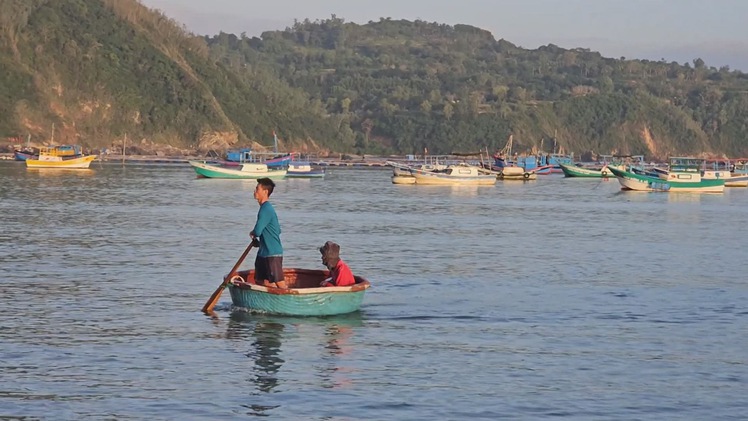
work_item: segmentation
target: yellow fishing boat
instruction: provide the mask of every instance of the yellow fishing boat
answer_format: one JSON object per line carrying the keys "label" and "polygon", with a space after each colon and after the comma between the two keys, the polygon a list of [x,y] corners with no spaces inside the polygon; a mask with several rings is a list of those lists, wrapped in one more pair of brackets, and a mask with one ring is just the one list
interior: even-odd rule
{"label": "yellow fishing boat", "polygon": [[72,155],[62,152],[53,146],[49,148],[40,148],[39,155],[37,159],[28,159],[25,161],[27,168],[46,168],[69,169],[85,169],[89,168],[90,164],[96,157],[96,155]]}

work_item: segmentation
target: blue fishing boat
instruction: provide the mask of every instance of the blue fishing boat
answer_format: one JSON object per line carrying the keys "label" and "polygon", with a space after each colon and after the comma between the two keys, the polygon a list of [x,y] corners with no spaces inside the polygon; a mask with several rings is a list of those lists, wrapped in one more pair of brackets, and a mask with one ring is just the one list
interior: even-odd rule
{"label": "blue fishing boat", "polygon": [[[533,147],[533,152],[520,154],[516,153],[512,156],[513,148],[513,135],[510,135],[507,143],[504,148],[498,151],[493,155],[494,161],[493,165],[490,169],[501,172],[506,168],[518,167],[522,169],[524,174],[542,174],[561,173],[562,171],[560,164],[573,164],[573,154],[567,155],[560,153],[550,153],[538,152]],[[554,141],[554,151],[555,149],[555,139]]]}
{"label": "blue fishing boat", "polygon": [[283,168],[288,167],[290,162],[292,158],[291,154],[273,154],[273,156],[264,158],[261,161],[270,168]]}
{"label": "blue fishing boat", "polygon": [[25,161],[29,159],[37,159],[39,155],[39,154],[38,150],[34,151],[35,150],[14,150],[14,159],[17,161]]}
{"label": "blue fishing boat", "polygon": [[241,164],[246,163],[261,163],[270,168],[278,168],[287,167],[291,161],[292,155],[288,153],[260,152],[253,151],[249,148],[240,148],[242,149],[229,150],[226,155],[226,160],[230,163],[237,163]]}
{"label": "blue fishing boat", "polygon": [[292,268],[285,268],[284,277],[289,288],[276,288],[259,285],[254,282],[254,270],[238,272],[229,283],[228,287],[234,306],[246,308],[254,312],[280,315],[299,316],[327,316],[351,313],[359,310],[364,298],[364,293],[370,286],[369,281],[359,276],[355,276],[356,283],[352,286],[336,287],[319,287],[320,283],[330,276],[327,270],[316,270]]}
{"label": "blue fishing boat", "polygon": [[227,151],[226,156],[226,161],[241,163],[246,162],[252,162],[253,158],[252,156],[252,152],[250,148],[243,148],[237,149]]}
{"label": "blue fishing boat", "polygon": [[273,131],[274,147],[274,152],[261,152],[253,151],[249,148],[244,148],[227,151],[226,161],[241,163],[261,163],[267,165],[268,168],[283,168],[288,167],[292,159],[292,153],[278,153],[278,140],[275,131]]}

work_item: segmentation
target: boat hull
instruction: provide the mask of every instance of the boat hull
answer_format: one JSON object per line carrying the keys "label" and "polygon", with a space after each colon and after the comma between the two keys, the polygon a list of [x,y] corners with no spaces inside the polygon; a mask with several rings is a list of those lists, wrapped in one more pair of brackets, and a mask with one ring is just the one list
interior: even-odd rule
{"label": "boat hull", "polygon": [[238,273],[244,281],[232,281],[228,286],[234,306],[246,308],[254,312],[279,315],[296,316],[330,316],[351,313],[359,310],[363,302],[365,291],[370,285],[368,281],[360,277],[356,277],[357,282],[354,286],[346,287],[318,287],[319,283],[329,275],[328,271],[299,269],[290,268],[284,270],[285,281],[290,285],[288,289],[273,288],[255,284],[253,280],[254,271],[243,271]]}
{"label": "boat hull", "polygon": [[408,175],[393,175],[391,178],[392,183],[395,184],[415,184],[416,180],[414,176]]}
{"label": "boat hull", "polygon": [[[190,164],[199,177],[208,178],[235,179],[255,179],[262,178],[281,179],[286,177],[287,170],[268,170],[266,166],[255,164],[244,164],[238,168],[227,168],[196,161],[189,161]],[[250,170],[256,166],[257,170]]]}
{"label": "boat hull", "polygon": [[579,167],[572,164],[559,164],[565,176],[566,177],[589,178],[599,178],[614,177],[613,173],[607,167],[598,168],[598,169]]}
{"label": "boat hull", "polygon": [[713,170],[705,170],[703,174],[702,178],[709,179],[724,179],[725,183],[725,187],[748,187],[748,175],[733,175],[730,171],[722,170],[715,171]]}
{"label": "boat hull", "polygon": [[16,150],[15,152],[14,150],[14,159],[17,161],[25,161],[29,159],[37,159],[39,155],[32,152],[28,152],[20,151]]}
{"label": "boat hull", "polygon": [[731,175],[731,177],[725,179],[725,187],[748,187],[748,175]]}
{"label": "boat hull", "polygon": [[325,170],[322,168],[316,168],[312,167],[309,163],[301,163],[292,161],[287,168],[287,172],[286,176],[290,178],[323,178],[325,175]]}
{"label": "boat hull", "polygon": [[526,171],[524,168],[516,166],[508,166],[502,168],[498,176],[502,180],[514,180],[518,181],[537,180],[537,174],[533,171]]}
{"label": "boat hull", "polygon": [[292,159],[292,154],[288,154],[283,156],[275,157],[262,162],[270,168],[280,168],[287,167]]}
{"label": "boat hull", "polygon": [[708,179],[698,178],[698,181],[670,181],[638,174],[611,167],[609,168],[611,171],[616,176],[623,189],[638,191],[659,192],[687,192],[720,193],[724,191],[725,183],[725,179]]}
{"label": "boat hull", "polygon": [[422,185],[494,185],[497,180],[496,176],[491,174],[480,174],[481,168],[461,164],[459,165],[452,165],[447,167],[446,172],[437,171],[411,170],[411,174],[415,179],[415,184]]}
{"label": "boat hull", "polygon": [[42,168],[69,169],[89,169],[91,162],[95,160],[96,155],[89,155],[75,158],[63,159],[60,157],[50,157],[46,158],[40,155],[40,159],[26,159],[25,161],[27,168],[37,169]]}
{"label": "boat hull", "polygon": [[460,178],[451,177],[438,174],[431,174],[427,173],[423,174],[414,173],[415,184],[422,185],[493,185],[497,182],[497,177],[491,176],[459,177]]}

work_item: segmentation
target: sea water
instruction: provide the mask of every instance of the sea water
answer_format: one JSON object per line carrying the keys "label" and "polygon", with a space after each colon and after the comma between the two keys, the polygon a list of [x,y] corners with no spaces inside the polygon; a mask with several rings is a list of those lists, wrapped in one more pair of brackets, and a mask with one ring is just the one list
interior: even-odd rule
{"label": "sea water", "polygon": [[[327,239],[341,244],[341,257],[372,284],[359,313],[331,318],[293,318],[252,314],[232,307],[225,292],[212,318],[198,311],[247,246],[258,208],[252,196],[255,180],[199,180],[188,166],[127,166],[94,163],[90,171],[28,170],[18,163],[0,163],[0,419],[93,419],[237,419],[264,416],[271,419],[310,420],[400,419],[409,420],[524,419],[744,419],[748,411],[748,292],[746,269],[748,188],[727,189],[724,194],[623,193],[616,181],[540,176],[535,182],[499,181],[496,186],[468,187],[392,185],[388,169],[328,168],[325,179],[282,179],[271,197],[282,223],[285,267],[322,268],[318,249]],[[255,256],[252,252],[242,267],[249,268]]]}

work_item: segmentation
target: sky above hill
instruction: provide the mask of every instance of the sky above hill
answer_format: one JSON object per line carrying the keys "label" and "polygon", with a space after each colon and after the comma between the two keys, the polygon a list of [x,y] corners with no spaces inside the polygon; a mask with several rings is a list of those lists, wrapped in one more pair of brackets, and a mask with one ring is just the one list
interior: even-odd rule
{"label": "sky above hill", "polygon": [[748,14],[748,1],[742,0],[450,0],[278,0],[271,1],[240,0],[139,0],[146,6],[160,10],[166,15],[182,23],[195,34],[213,35],[221,31],[238,35],[245,31],[248,36],[259,36],[263,31],[284,29],[293,24],[294,19],[327,19],[334,15],[347,21],[362,24],[388,17],[394,19],[419,20],[449,24],[466,24],[489,30],[496,39],[504,39],[524,48],[534,49],[542,45],[554,44],[564,48],[580,47],[598,51],[605,57],[675,61],[681,64],[700,58],[709,66],[718,67],[725,65],[748,73],[748,26],[744,23]]}

